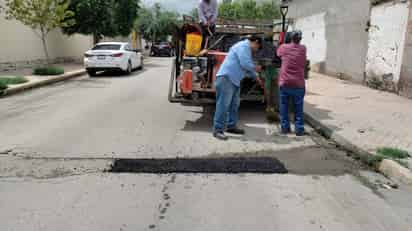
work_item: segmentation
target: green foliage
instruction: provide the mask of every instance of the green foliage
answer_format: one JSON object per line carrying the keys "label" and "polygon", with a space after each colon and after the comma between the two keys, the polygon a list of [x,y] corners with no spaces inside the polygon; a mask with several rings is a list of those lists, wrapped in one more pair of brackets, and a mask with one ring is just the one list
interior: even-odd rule
{"label": "green foliage", "polygon": [[21,76],[0,76],[0,91],[8,88],[8,85],[21,84],[29,81],[25,78]]}
{"label": "green foliage", "polygon": [[20,84],[28,82],[29,81],[25,78],[21,76],[0,76],[0,83],[2,83],[6,85],[9,85]]}
{"label": "green foliage", "polygon": [[251,20],[255,19],[260,20],[267,20],[276,19],[280,18],[280,12],[279,5],[277,2],[270,0],[265,0],[258,2],[258,4],[256,0],[236,0],[231,2],[227,0],[219,5],[219,18],[229,20],[235,20],[244,19]]}
{"label": "green foliage", "polygon": [[69,6],[69,9],[75,12],[75,16],[69,19],[76,21],[75,23],[69,27],[63,28],[63,32],[70,35],[77,33],[88,35],[93,35],[96,43],[102,35],[111,36],[115,36],[116,34],[114,29],[115,27],[112,18],[111,5],[111,1],[103,0],[72,0]]}
{"label": "green foliage", "polygon": [[70,20],[65,20],[69,17],[73,16],[73,12],[68,10],[68,1],[58,0],[6,0],[6,18],[10,20],[15,19],[19,21],[25,25],[30,27],[33,29],[43,31],[47,33],[59,27],[65,27],[70,25],[74,22]]}
{"label": "green foliage", "polygon": [[163,10],[159,4],[155,4],[152,8],[143,8],[139,10],[139,17],[135,25],[138,30],[142,32],[144,39],[151,41],[164,40],[170,35],[172,35],[175,31],[176,27],[179,23],[179,16],[176,12]]}
{"label": "green foliage", "polygon": [[126,36],[130,35],[130,34],[133,29],[135,20],[138,18],[139,1],[135,0],[116,0],[114,6],[114,22],[117,27],[117,34],[122,36]]}
{"label": "green foliage", "polygon": [[55,67],[49,66],[47,67],[40,67],[34,68],[33,73],[35,75],[39,75],[43,76],[48,75],[59,75],[64,74],[64,69],[60,67]]}
{"label": "green foliage", "polygon": [[395,148],[382,147],[384,148],[380,148],[377,150],[377,154],[391,159],[404,159],[410,157],[410,155],[407,151]]}
{"label": "green foliage", "polygon": [[[5,84],[1,82],[0,83],[0,91],[4,90],[8,88],[9,87]],[[1,93],[2,92],[0,92],[0,93]]]}
{"label": "green foliage", "polygon": [[189,15],[195,19],[197,21],[199,21],[199,15],[198,8],[193,8],[195,9],[192,9]]}
{"label": "green foliage", "polygon": [[49,56],[46,41],[47,35],[53,30],[60,27],[66,27],[71,25],[75,22],[67,19],[74,15],[73,11],[68,10],[69,5],[69,1],[65,0],[5,0],[6,5],[5,6],[6,19],[11,20],[17,20],[33,29],[42,41],[44,51],[47,60],[49,61]]}
{"label": "green foliage", "polygon": [[104,36],[114,37],[119,35],[123,36],[127,36],[131,33],[135,21],[137,17],[137,13],[139,8],[139,0],[71,0],[69,7],[69,9],[75,13],[75,15],[69,19],[75,21],[75,23],[68,27],[63,28],[63,32],[70,35],[77,33],[88,35],[93,35],[95,44]]}

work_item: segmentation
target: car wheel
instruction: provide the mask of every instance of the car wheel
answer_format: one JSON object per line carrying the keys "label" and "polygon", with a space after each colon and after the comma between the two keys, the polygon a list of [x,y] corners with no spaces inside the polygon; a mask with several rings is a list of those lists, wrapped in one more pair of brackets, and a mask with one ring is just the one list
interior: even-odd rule
{"label": "car wheel", "polygon": [[142,56],[141,61],[141,63],[139,68],[137,69],[142,70],[144,69],[144,60]]}
{"label": "car wheel", "polygon": [[131,74],[132,72],[132,65],[130,60],[129,60],[126,72],[126,74]]}
{"label": "car wheel", "polygon": [[91,77],[95,77],[96,75],[96,71],[92,70],[87,70],[88,75]]}

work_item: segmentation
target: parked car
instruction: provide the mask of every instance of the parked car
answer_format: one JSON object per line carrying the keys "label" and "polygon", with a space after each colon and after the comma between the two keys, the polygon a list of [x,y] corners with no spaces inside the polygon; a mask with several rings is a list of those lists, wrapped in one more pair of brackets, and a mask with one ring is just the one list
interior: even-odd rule
{"label": "parked car", "polygon": [[92,49],[85,52],[84,57],[84,65],[86,70],[90,76],[95,76],[98,71],[116,70],[124,72],[130,74],[134,69],[143,69],[143,56],[141,50],[134,50],[129,43],[117,42],[105,42],[96,44]]}
{"label": "parked car", "polygon": [[174,49],[170,42],[156,42],[151,46],[150,55],[151,56],[166,56],[170,57],[174,56]]}

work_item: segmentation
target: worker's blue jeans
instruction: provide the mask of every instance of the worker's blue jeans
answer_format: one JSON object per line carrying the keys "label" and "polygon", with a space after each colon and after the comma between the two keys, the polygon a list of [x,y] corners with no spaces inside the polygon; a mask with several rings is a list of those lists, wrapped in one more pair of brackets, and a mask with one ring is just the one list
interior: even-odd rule
{"label": "worker's blue jeans", "polygon": [[304,104],[305,88],[294,88],[280,87],[280,114],[281,128],[284,133],[290,131],[289,110],[289,100],[292,99],[294,105],[295,111],[295,133],[300,134],[304,133],[304,116],[303,112]]}
{"label": "worker's blue jeans", "polygon": [[228,77],[224,76],[218,76],[215,83],[216,91],[216,109],[214,117],[214,132],[223,132],[227,128],[236,128],[238,120],[238,114],[240,103],[240,88],[232,83]]}

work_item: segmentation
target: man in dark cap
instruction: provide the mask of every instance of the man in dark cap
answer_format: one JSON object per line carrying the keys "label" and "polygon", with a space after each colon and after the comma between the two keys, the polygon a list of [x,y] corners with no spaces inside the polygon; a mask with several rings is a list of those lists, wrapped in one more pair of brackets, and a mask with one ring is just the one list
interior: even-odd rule
{"label": "man in dark cap", "polygon": [[279,78],[280,94],[280,108],[281,131],[283,134],[287,134],[291,132],[288,111],[289,111],[288,104],[290,98],[293,100],[295,109],[295,132],[298,137],[304,135],[304,117],[303,113],[305,90],[305,78],[304,80],[307,55],[306,47],[300,44],[302,39],[302,31],[295,31],[291,33],[291,43],[281,45],[277,51],[278,55],[282,60],[282,64]]}

